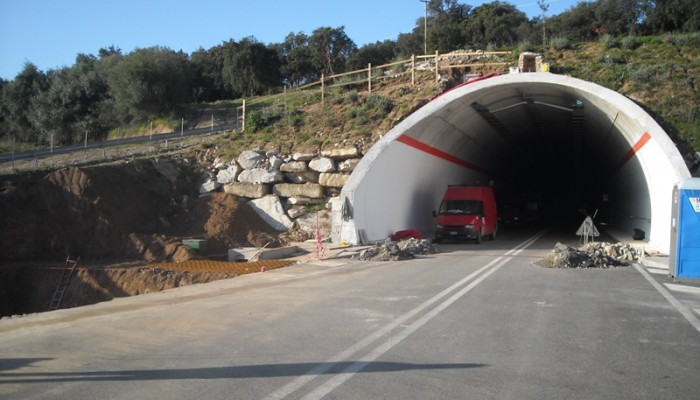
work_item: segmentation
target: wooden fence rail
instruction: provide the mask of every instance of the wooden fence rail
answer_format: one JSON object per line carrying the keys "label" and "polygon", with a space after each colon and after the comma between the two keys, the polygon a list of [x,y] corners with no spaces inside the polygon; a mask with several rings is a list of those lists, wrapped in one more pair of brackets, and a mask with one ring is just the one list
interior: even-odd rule
{"label": "wooden fence rail", "polygon": [[[436,50],[435,54],[413,55],[409,58],[378,66],[368,64],[367,68],[326,76],[322,74],[318,81],[312,82],[293,88],[294,92],[308,91],[311,96],[320,91],[320,102],[325,105],[326,89],[366,83],[368,92],[372,93],[372,82],[382,76],[382,71],[401,65],[410,66],[410,71],[404,71],[394,74],[394,78],[411,72],[411,85],[415,85],[416,71],[432,71],[435,75],[435,83],[439,82],[441,70],[450,70],[454,68],[493,67],[504,70],[517,63],[517,61],[507,62],[479,62],[464,64],[451,64],[452,59],[468,57],[480,57],[507,56],[512,53],[506,51],[494,52],[457,52],[441,54]],[[286,85],[282,93],[272,96],[267,96],[263,99],[244,101],[242,106],[237,107],[237,113],[241,128],[245,130],[246,107],[263,102],[275,101],[284,96],[284,107],[286,113],[288,92]],[[416,65],[417,60],[433,60],[432,64],[426,67]],[[339,80],[339,78],[353,77],[360,76],[356,79]],[[281,107],[277,104],[268,107]]]}

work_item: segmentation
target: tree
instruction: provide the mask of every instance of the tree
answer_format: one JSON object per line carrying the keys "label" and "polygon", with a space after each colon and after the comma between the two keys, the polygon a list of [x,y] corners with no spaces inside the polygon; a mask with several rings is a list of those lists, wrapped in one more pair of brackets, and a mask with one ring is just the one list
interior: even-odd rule
{"label": "tree", "polygon": [[461,4],[455,0],[432,0],[428,5],[428,48],[442,52],[447,52],[463,48],[468,45],[466,36],[464,34],[463,25],[470,19],[471,6]]}
{"label": "tree", "polygon": [[229,42],[225,48],[224,55],[223,78],[226,85],[233,90],[245,96],[251,96],[260,94],[267,90],[281,84],[281,77],[279,72],[280,64],[277,54],[274,50],[268,48],[253,37],[242,39],[239,43]]}
{"label": "tree", "polygon": [[377,65],[387,64],[396,58],[396,44],[390,40],[386,40],[383,42],[377,42],[373,44],[364,45],[352,54],[350,56],[347,63],[350,70],[358,70],[367,67],[368,64]]}
{"label": "tree", "polygon": [[49,85],[48,77],[42,72],[32,63],[26,63],[20,73],[16,76],[14,80],[4,85],[2,93],[3,99],[3,113],[5,116],[5,123],[8,127],[7,136],[16,138],[22,142],[34,142],[38,140],[39,136],[37,131],[33,129],[30,119],[30,111],[34,100],[45,92]]}
{"label": "tree", "polygon": [[413,55],[422,54],[423,52],[423,37],[422,30],[420,31],[415,27],[411,33],[402,33],[398,35],[396,42],[396,50],[398,58],[407,58]]}
{"label": "tree", "polygon": [[120,118],[123,122],[143,121],[154,116],[173,116],[178,105],[191,100],[191,84],[192,72],[187,54],[180,52],[176,52],[167,48],[157,46],[152,48],[138,49],[126,56],[109,71],[108,81],[111,94],[114,98],[117,111]]}
{"label": "tree", "polygon": [[308,42],[309,38],[302,32],[296,33],[289,33],[283,42],[272,46],[277,51],[280,62],[280,72],[285,83],[292,86],[298,86],[313,79],[317,75],[314,71],[313,63]]}
{"label": "tree", "polygon": [[227,90],[223,77],[224,59],[224,47],[220,45],[207,50],[200,48],[191,54],[190,58],[191,66],[193,71],[192,92],[193,99],[198,102],[205,101],[211,101],[234,98],[233,93]]}
{"label": "tree", "polygon": [[685,32],[695,32],[700,31],[700,3],[696,0],[645,0],[642,5],[642,10],[646,17],[643,24],[646,33],[655,34],[680,31]]}
{"label": "tree", "polygon": [[629,34],[630,35],[637,31],[637,24],[640,19],[642,10],[640,0],[598,0],[595,7],[596,18],[601,31],[614,36]]}
{"label": "tree", "polygon": [[356,49],[356,44],[344,33],[344,26],[336,28],[324,27],[315,29],[310,37],[308,42],[313,66],[319,74],[331,75],[344,72],[346,68],[346,62],[349,57]]}
{"label": "tree", "polygon": [[487,3],[475,8],[471,13],[471,17],[467,22],[464,27],[468,40],[475,45],[484,48],[490,45],[498,47],[515,44],[521,39],[518,35],[522,24],[527,23],[527,17],[523,12],[519,11],[511,4],[496,1],[491,3]]}
{"label": "tree", "polygon": [[87,130],[93,138],[102,136],[107,132],[110,121],[105,121],[100,114],[103,109],[102,104],[108,97],[108,88],[105,77],[101,75],[97,66],[98,61],[94,56],[79,54],[73,67],[66,67],[56,71],[50,71],[50,84],[47,90],[33,99],[29,114],[33,127],[41,132],[48,138],[52,133],[56,144],[70,144],[82,141]]}
{"label": "tree", "polygon": [[595,39],[596,34],[596,30],[599,26],[597,22],[595,11],[595,3],[581,2],[575,6],[570,8],[566,11],[549,19],[549,25],[550,37],[557,36],[565,37],[572,41],[586,41]]}

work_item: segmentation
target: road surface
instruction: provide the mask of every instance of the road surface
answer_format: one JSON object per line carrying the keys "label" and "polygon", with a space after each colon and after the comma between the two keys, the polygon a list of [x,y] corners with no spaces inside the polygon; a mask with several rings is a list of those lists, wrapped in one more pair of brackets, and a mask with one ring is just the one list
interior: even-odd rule
{"label": "road surface", "polygon": [[700,326],[697,322],[700,298],[691,284],[686,291],[675,292],[664,276],[639,266],[602,270],[568,270],[548,269],[533,265],[561,239],[551,232],[520,231],[503,233],[493,242],[440,245],[441,253],[401,262],[360,262],[348,259],[323,260],[276,270],[73,309],[0,320],[0,399],[286,399],[688,399],[700,397]]}

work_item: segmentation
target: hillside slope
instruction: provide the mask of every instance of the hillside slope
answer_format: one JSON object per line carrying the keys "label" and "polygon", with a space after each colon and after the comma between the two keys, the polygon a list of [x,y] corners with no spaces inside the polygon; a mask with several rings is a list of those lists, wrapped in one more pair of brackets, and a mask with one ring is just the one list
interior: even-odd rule
{"label": "hillside slope", "polygon": [[[606,37],[600,41],[545,49],[541,52],[552,73],[564,74],[592,82],[616,91],[634,100],[656,119],[678,146],[684,157],[691,157],[700,147],[700,88],[696,81],[700,73],[700,34],[693,34],[614,39]],[[353,87],[334,88],[321,106],[320,95],[287,111],[269,109],[258,111],[253,129],[248,128],[245,134],[235,134],[219,145],[219,155],[233,156],[242,149],[256,147],[288,153],[351,145],[356,145],[365,151],[396,124],[456,82],[444,80],[440,83],[435,83],[434,72],[421,72],[414,86],[407,75],[374,81],[371,95],[364,84]],[[517,63],[518,53],[514,52],[511,59],[513,66]],[[473,70],[468,73],[491,72],[488,70]],[[453,71],[453,76],[459,76],[462,71]]]}

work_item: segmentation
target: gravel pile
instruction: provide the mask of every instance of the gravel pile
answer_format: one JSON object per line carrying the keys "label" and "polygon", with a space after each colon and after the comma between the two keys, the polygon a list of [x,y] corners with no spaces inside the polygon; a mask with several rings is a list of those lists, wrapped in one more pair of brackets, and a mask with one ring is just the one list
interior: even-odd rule
{"label": "gravel pile", "polygon": [[411,238],[395,242],[388,238],[383,243],[379,243],[374,246],[364,250],[355,258],[364,261],[395,261],[413,259],[417,255],[432,254],[438,252],[429,239],[417,239]]}
{"label": "gravel pile", "polygon": [[590,243],[577,249],[571,246],[561,243],[557,243],[552,251],[545,256],[544,260],[538,263],[540,266],[552,268],[607,268],[624,266],[628,266],[632,263],[638,261],[642,255],[639,249],[634,248],[628,244],[617,243],[613,244],[604,242],[599,242],[595,243]]}

